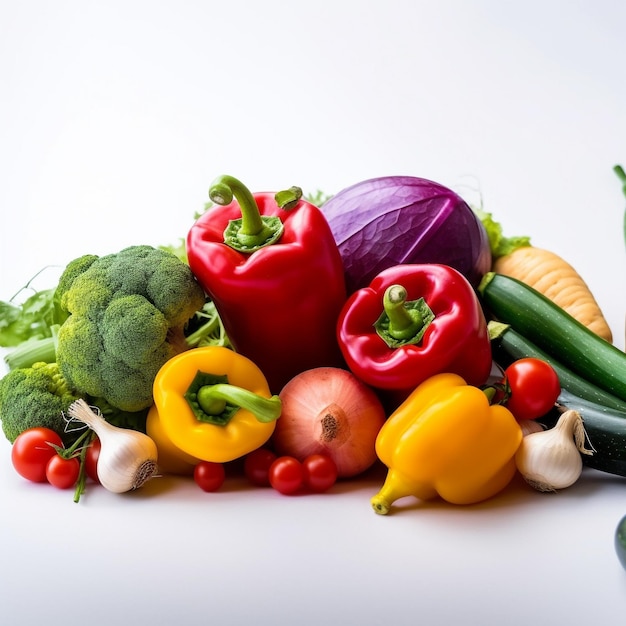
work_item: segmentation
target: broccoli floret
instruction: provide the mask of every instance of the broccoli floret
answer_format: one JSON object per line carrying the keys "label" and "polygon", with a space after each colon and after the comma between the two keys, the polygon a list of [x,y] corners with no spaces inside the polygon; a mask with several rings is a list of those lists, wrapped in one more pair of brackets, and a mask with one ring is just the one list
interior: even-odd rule
{"label": "broccoli floret", "polygon": [[87,270],[99,257],[92,254],[87,254],[73,260],[66,266],[61,275],[54,292],[54,302],[64,322],[68,315],[67,309],[62,303],[63,297],[78,276]]}
{"label": "broccoli floret", "polygon": [[61,372],[71,388],[84,395],[102,398],[112,406],[125,411],[140,411],[152,405],[152,385],[157,372],[165,362],[188,347],[185,338],[185,328],[191,318],[205,303],[206,296],[187,265],[171,252],[140,244],[103,257],[80,257],[68,265],[59,281],[59,304],[69,315],[58,331],[56,356]]}
{"label": "broccoli floret", "polygon": [[58,433],[66,445],[70,445],[80,433],[66,428],[67,421],[64,415],[70,404],[80,397],[71,391],[59,370],[58,364],[39,362],[30,367],[12,370],[0,379],[0,416],[3,432],[12,444],[20,433],[31,427],[47,427]]}

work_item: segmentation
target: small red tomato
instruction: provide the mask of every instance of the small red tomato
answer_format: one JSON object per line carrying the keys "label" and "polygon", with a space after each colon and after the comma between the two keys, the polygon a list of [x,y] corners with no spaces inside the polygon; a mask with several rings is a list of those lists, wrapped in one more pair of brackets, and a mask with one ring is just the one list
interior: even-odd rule
{"label": "small red tomato", "polygon": [[100,481],[97,472],[97,464],[101,448],[101,443],[99,438],[95,437],[88,446],[85,456],[85,470],[88,477],[95,482],[99,483]]}
{"label": "small red tomato", "polygon": [[250,483],[257,486],[270,486],[269,475],[269,469],[272,463],[276,460],[277,456],[274,452],[266,448],[259,448],[246,455],[244,462],[244,472]]}
{"label": "small red tomato", "polygon": [[49,460],[58,454],[53,446],[64,447],[61,437],[53,430],[41,427],[35,427],[22,432],[15,440],[12,447],[11,456],[14,468],[22,477],[34,482],[46,482],[46,467]]}
{"label": "small red tomato", "polygon": [[269,469],[268,475],[270,484],[275,490],[284,495],[290,495],[295,493],[302,487],[304,478],[302,465],[300,461],[294,457],[290,456],[281,456],[274,460]]}
{"label": "small red tomato", "polygon": [[516,360],[504,371],[510,388],[510,396],[506,402],[506,406],[518,420],[527,419],[536,419],[545,415],[554,405],[561,391],[558,375],[552,366],[542,359],[529,357]]}
{"label": "small red tomato", "polygon": [[56,453],[48,462],[46,468],[46,477],[48,482],[52,485],[60,489],[68,489],[74,486],[78,479],[80,471],[80,462],[76,457],[64,458]]}
{"label": "small red tomato", "polygon": [[303,476],[304,484],[312,491],[320,493],[328,490],[336,483],[338,475],[337,465],[330,456],[322,454],[314,454],[305,458],[302,463],[303,467]]}
{"label": "small red tomato", "polygon": [[220,489],[225,480],[225,469],[223,464],[214,462],[204,461],[199,461],[194,468],[194,480],[201,489],[206,492],[214,492]]}

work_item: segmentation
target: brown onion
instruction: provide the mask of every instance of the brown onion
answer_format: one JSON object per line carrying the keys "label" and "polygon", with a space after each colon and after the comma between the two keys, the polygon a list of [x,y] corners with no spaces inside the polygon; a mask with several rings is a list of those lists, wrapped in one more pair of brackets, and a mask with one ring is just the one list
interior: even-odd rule
{"label": "brown onion", "polygon": [[272,440],[277,454],[294,456],[301,461],[311,454],[319,453],[331,456],[338,468],[338,477],[345,478],[358,475],[373,465],[377,458],[375,447],[376,437],[386,418],[384,409],[376,394],[349,371],[332,367],[319,367],[298,374],[285,385],[279,395],[282,403],[282,413],[277,421]]}

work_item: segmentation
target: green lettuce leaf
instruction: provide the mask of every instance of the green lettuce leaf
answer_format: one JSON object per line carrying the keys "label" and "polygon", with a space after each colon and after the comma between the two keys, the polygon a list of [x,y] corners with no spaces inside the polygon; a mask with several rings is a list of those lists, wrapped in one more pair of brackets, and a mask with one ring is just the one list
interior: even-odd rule
{"label": "green lettuce leaf", "polygon": [[501,224],[494,220],[491,213],[485,212],[480,209],[474,208],[474,211],[481,221],[487,233],[492,255],[494,259],[504,256],[511,253],[518,248],[531,246],[531,242],[530,237],[526,236],[508,237],[504,236]]}

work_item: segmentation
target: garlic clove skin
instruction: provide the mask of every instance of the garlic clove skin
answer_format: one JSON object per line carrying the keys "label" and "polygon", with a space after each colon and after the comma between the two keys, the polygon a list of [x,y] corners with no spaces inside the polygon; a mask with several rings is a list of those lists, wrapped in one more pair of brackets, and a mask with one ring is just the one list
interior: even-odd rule
{"label": "garlic clove skin", "polygon": [[157,462],[158,456],[156,444],[151,438],[137,431],[129,431],[128,435],[119,432],[115,436],[115,446],[107,445],[103,442],[98,460],[97,471],[100,482],[107,490],[116,493],[122,493],[140,488],[158,472]]}
{"label": "garlic clove skin", "polygon": [[522,419],[517,421],[524,437],[530,434],[537,432],[544,432],[544,427],[540,423],[533,419]]}

